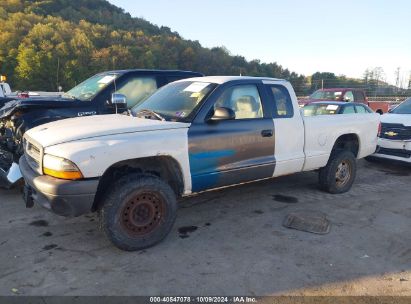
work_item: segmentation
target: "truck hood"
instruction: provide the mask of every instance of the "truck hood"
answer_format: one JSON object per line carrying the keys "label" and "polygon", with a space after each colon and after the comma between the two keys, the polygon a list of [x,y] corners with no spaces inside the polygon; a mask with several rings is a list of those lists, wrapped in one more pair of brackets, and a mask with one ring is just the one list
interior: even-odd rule
{"label": "truck hood", "polygon": [[66,119],[41,125],[26,132],[26,135],[44,147],[48,147],[54,145],[83,139],[114,135],[127,133],[142,132],[182,128],[187,128],[191,125],[189,123],[171,122],[146,119],[137,118],[130,116],[118,114],[100,115]]}
{"label": "truck hood", "polygon": [[17,99],[6,102],[3,106],[0,102],[1,109],[0,107],[0,118],[5,118],[12,115],[16,111],[21,109],[34,108],[38,109],[39,108],[63,108],[72,106],[74,101],[76,100],[59,97],[33,97],[31,98]]}
{"label": "truck hood", "polygon": [[388,113],[381,116],[381,122],[383,123],[402,124],[405,126],[411,126],[411,114],[396,114]]}

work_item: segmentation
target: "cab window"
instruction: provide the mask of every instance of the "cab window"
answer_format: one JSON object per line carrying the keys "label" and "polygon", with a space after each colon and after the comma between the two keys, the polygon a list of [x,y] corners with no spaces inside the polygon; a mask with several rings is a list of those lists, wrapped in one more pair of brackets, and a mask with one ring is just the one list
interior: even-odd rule
{"label": "cab window", "polygon": [[356,113],[354,107],[355,106],[348,105],[350,106],[345,106],[343,110],[342,114],[349,114]]}
{"label": "cab window", "polygon": [[117,89],[116,93],[119,93],[125,95],[127,100],[127,107],[131,108],[140,103],[149,96],[157,90],[157,82],[155,77],[150,77],[134,76],[136,77],[131,77],[124,83],[120,85]]}
{"label": "cab window", "polygon": [[293,117],[294,113],[292,101],[288,91],[287,88],[281,85],[270,85],[269,88],[269,93],[271,94],[274,101],[273,117],[276,118],[286,118]]}
{"label": "cab window", "polygon": [[369,113],[365,107],[364,106],[356,105],[355,108],[357,113],[363,113],[361,114],[365,113]]}
{"label": "cab window", "polygon": [[231,109],[235,114],[235,119],[246,119],[263,118],[263,110],[260,96],[257,87],[254,85],[237,85],[227,89],[220,97],[219,97],[214,106],[214,110],[219,107],[223,107]]}
{"label": "cab window", "polygon": [[352,91],[347,91],[344,96],[344,101],[351,102],[355,101],[354,100],[354,96]]}
{"label": "cab window", "polygon": [[364,95],[362,91],[354,91],[355,98],[355,102],[357,102],[361,103],[365,102],[365,100]]}

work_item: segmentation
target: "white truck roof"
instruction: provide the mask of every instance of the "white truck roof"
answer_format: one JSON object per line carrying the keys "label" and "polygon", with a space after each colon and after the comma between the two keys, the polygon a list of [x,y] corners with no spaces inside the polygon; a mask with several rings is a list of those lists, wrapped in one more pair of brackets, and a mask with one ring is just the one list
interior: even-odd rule
{"label": "white truck roof", "polygon": [[197,77],[179,80],[180,82],[189,81],[208,82],[210,83],[223,84],[223,83],[235,80],[248,80],[253,79],[265,81],[287,81],[283,79],[270,78],[266,77],[262,77],[242,76],[206,76],[204,77]]}

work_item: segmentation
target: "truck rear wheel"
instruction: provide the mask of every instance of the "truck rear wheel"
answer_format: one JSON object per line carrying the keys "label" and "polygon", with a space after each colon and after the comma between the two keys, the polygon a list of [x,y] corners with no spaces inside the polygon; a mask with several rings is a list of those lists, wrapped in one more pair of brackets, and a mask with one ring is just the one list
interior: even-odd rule
{"label": "truck rear wheel", "polygon": [[326,166],[320,169],[319,174],[319,182],[321,189],[330,193],[334,194],[343,193],[349,191],[351,188],[356,176],[356,159],[354,155],[351,151],[342,150],[342,151],[333,151]]}
{"label": "truck rear wheel", "polygon": [[169,185],[156,176],[148,175],[131,174],[118,180],[115,184],[113,189],[106,197],[100,215],[101,225],[107,237],[114,245],[120,249],[128,251],[140,250],[155,245],[166,237],[171,230],[176,218],[177,210],[176,196]]}

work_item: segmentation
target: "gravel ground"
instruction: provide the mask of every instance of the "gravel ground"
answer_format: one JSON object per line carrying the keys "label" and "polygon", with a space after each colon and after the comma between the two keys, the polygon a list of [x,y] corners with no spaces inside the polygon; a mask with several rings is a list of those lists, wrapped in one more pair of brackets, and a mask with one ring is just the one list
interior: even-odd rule
{"label": "gravel ground", "polygon": [[[182,200],[177,221],[171,234],[160,244],[147,250],[132,253],[120,251],[111,245],[99,230],[97,216],[90,215],[69,219],[56,216],[39,207],[28,209],[24,207],[19,190],[0,190],[0,295],[248,295],[411,295],[411,169],[400,165],[359,161],[357,180],[349,193],[338,195],[323,193],[317,189],[317,174],[313,171],[213,192]],[[290,212],[322,212],[331,223],[330,233],[322,235],[284,228],[281,223]]]}

